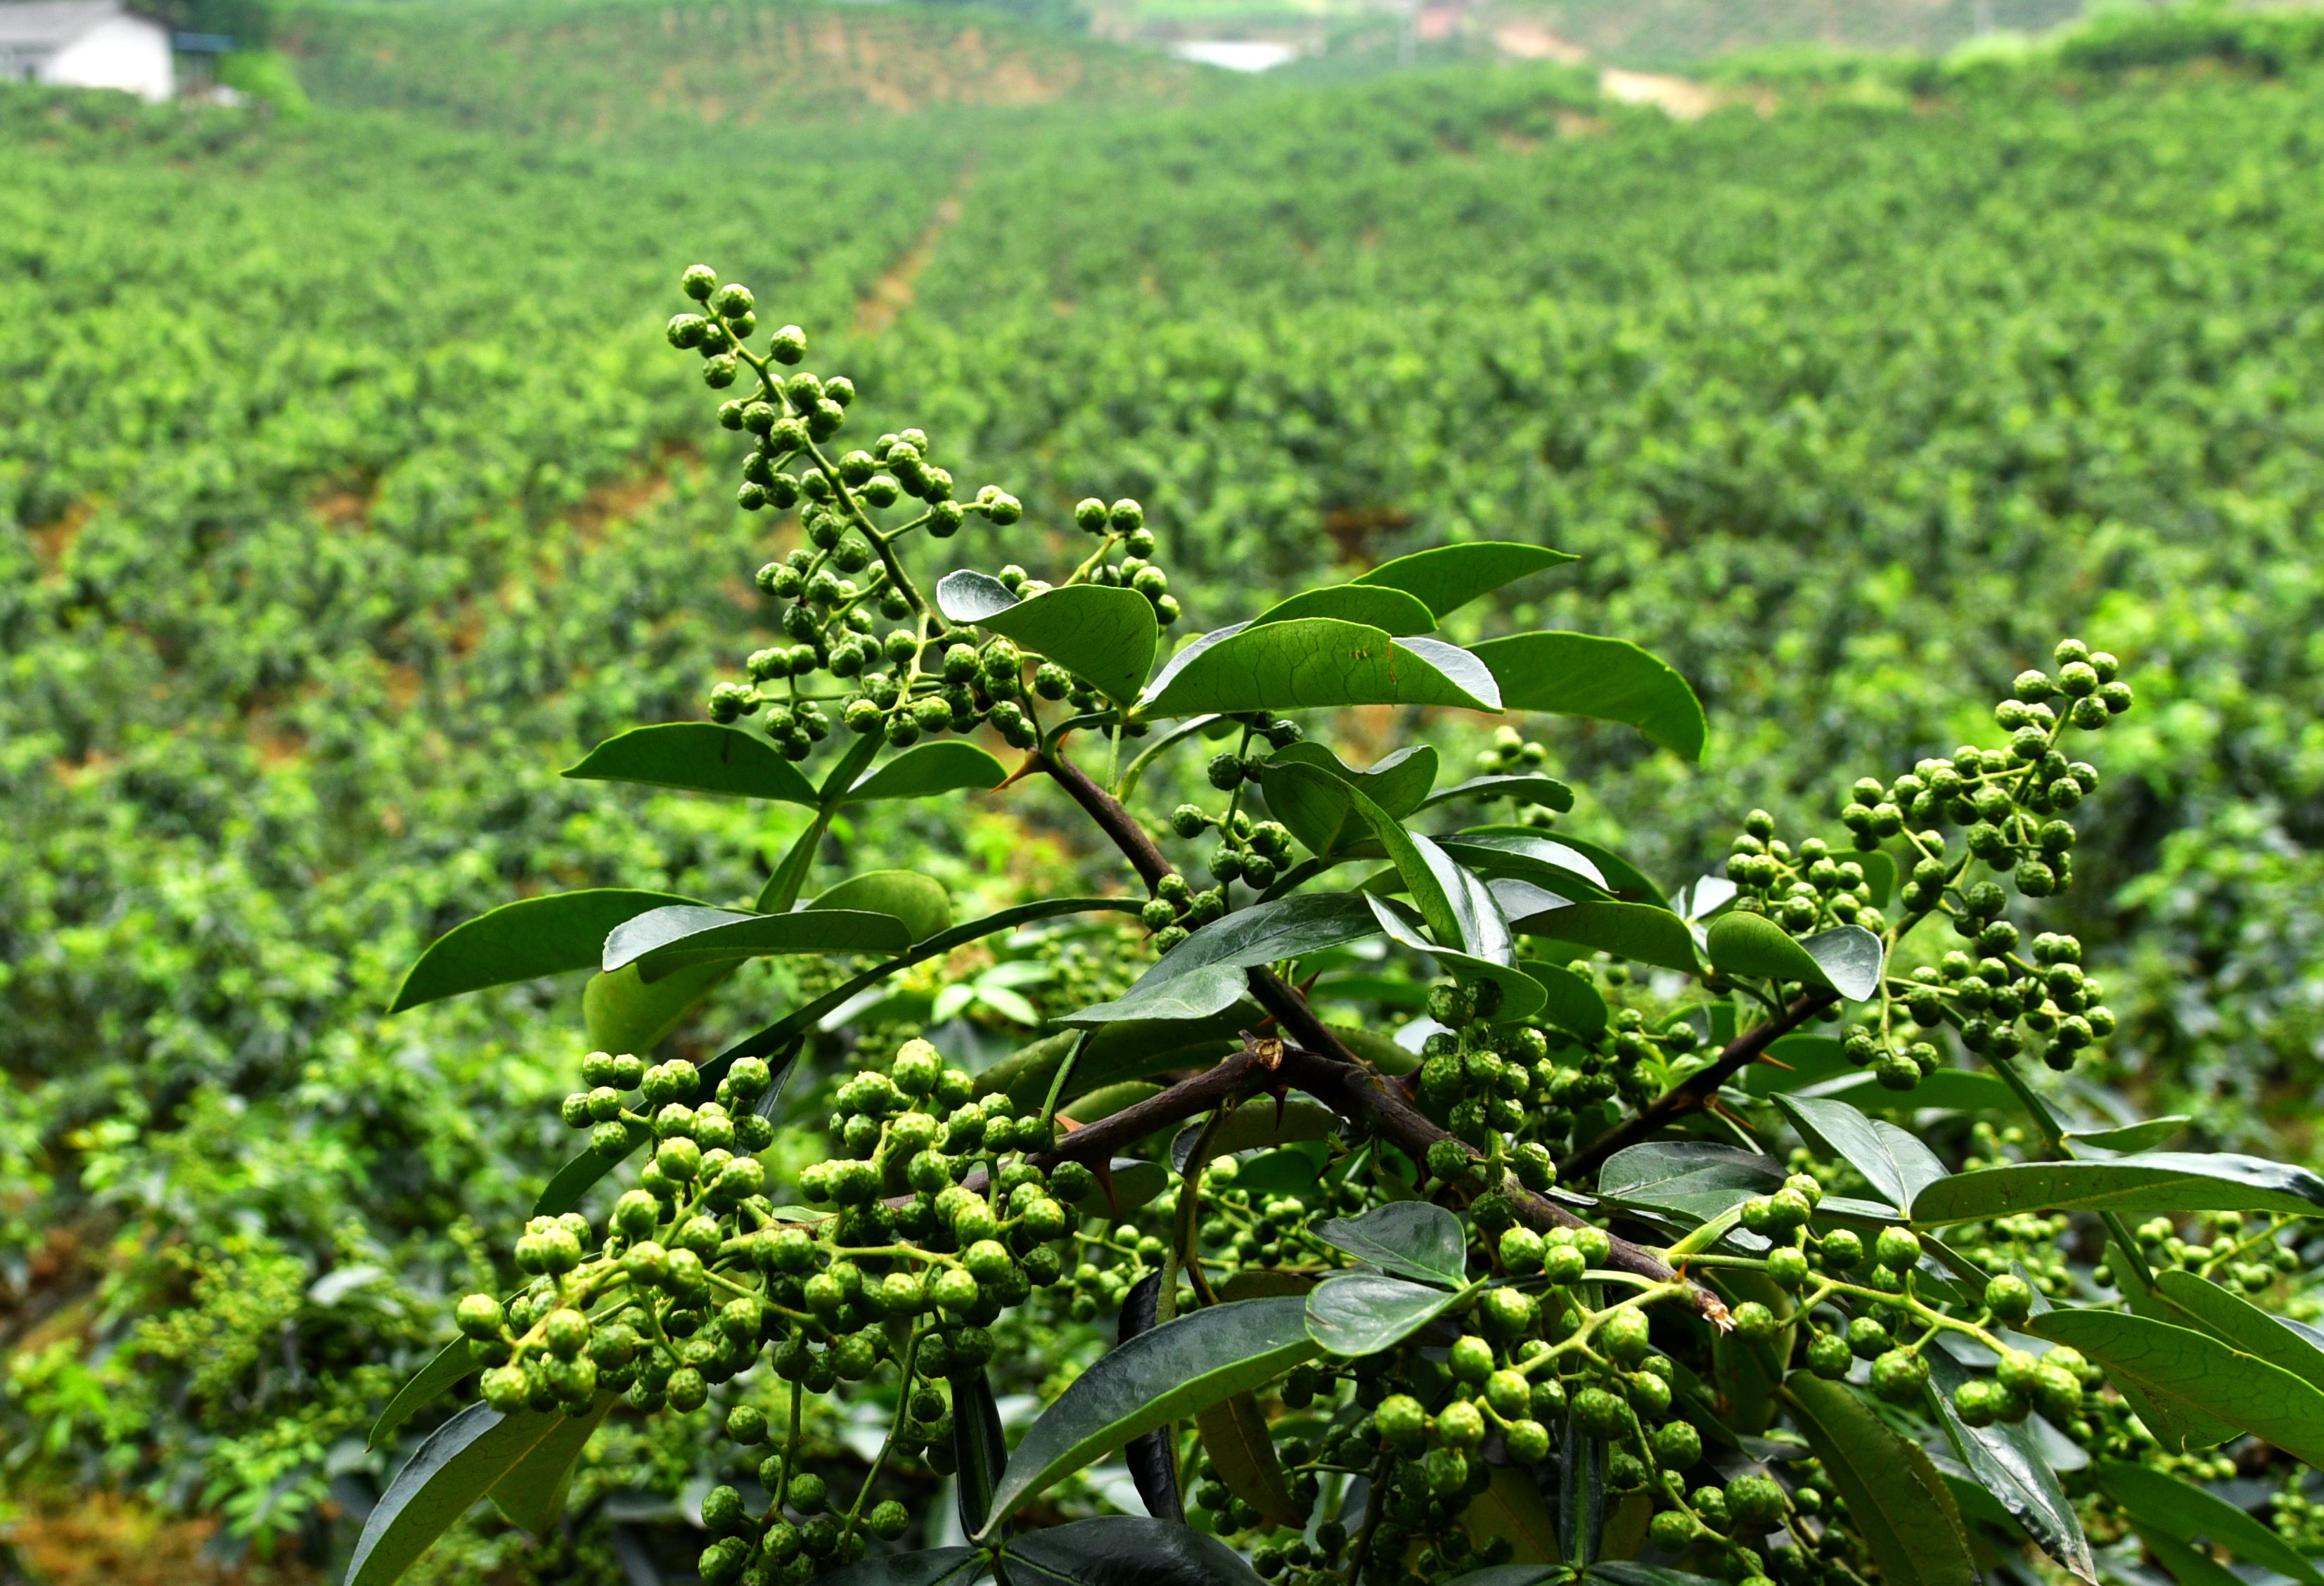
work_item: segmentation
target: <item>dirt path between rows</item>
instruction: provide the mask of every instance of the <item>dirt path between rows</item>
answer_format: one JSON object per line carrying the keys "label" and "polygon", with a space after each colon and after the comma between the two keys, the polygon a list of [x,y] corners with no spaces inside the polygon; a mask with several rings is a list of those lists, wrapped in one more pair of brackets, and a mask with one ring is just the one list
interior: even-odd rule
{"label": "dirt path between rows", "polygon": [[913,244],[890,264],[870,291],[858,301],[853,329],[858,336],[875,336],[888,327],[914,301],[916,280],[927,266],[943,238],[962,215],[963,199],[973,180],[975,168],[973,160],[963,167],[951,192],[938,203],[928,224]]}

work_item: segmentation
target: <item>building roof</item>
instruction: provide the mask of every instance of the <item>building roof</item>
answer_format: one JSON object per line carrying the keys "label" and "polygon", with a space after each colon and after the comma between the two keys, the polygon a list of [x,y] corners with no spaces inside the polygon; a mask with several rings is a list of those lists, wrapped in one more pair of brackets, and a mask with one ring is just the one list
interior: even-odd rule
{"label": "building roof", "polygon": [[102,23],[128,14],[128,8],[117,0],[0,0],[0,47],[60,48]]}

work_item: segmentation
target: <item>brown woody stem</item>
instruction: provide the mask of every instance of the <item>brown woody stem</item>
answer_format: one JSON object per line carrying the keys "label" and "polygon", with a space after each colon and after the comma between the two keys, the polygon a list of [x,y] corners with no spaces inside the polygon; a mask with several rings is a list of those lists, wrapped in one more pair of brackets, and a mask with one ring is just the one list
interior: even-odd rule
{"label": "brown woody stem", "polygon": [[1629,1119],[1602,1132],[1558,1165],[1561,1179],[1586,1177],[1615,1152],[1649,1138],[1677,1119],[1705,1109],[1728,1080],[1757,1059],[1775,1040],[1794,1030],[1835,1000],[1831,992],[1818,991],[1798,996],[1778,1017],[1742,1033],[1723,1048],[1717,1058]]}

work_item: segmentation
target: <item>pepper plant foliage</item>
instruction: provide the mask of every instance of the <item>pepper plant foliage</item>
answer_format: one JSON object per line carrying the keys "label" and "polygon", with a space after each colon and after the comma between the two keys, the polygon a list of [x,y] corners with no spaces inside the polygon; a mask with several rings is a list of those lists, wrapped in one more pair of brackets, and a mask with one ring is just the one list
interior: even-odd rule
{"label": "pepper plant foliage", "polygon": [[[599,746],[570,774],[798,804],[811,818],[751,908],[605,889],[517,901],[451,931],[412,968],[397,1006],[584,967],[592,1052],[563,1115],[589,1142],[551,1184],[513,1251],[522,1286],[460,1303],[457,1337],[385,1410],[375,1441],[475,1372],[481,1396],[421,1441],[367,1523],[348,1580],[392,1581],[480,1497],[529,1529],[552,1524],[584,1444],[609,1414],[715,1415],[758,1474],[703,1500],[705,1581],[924,1586],[992,1574],[1093,1582],[1686,1582],[1950,1586],[2025,1548],[2091,1581],[2106,1548],[2141,1546],[2190,1586],[2218,1568],[2194,1543],[2324,1586],[2290,1543],[2201,1485],[2220,1470],[2324,1459],[2324,1337],[2284,1317],[2324,1181],[2259,1157],[2165,1149],[2187,1120],[2101,1118],[2061,1078],[2114,1024],[2075,940],[2011,918],[2073,882],[2074,816],[2099,774],[2069,751],[2133,705],[2113,658],[2068,640],[1994,712],[2005,739],[1846,788],[1833,835],[1782,835],[1753,812],[1720,877],[1672,898],[1612,853],[1547,834],[1572,797],[1515,727],[1502,727],[1477,775],[1448,785],[1425,737],[1360,770],[1302,730],[1354,705],[1592,715],[1695,757],[1703,715],[1675,672],[1619,640],[1549,632],[1449,643],[1445,619],[1565,556],[1521,543],[1450,544],[1160,651],[1180,613],[1137,503],[1082,503],[1087,555],[1047,582],[1018,568],[912,570],[973,515],[1006,530],[1022,509],[992,485],[966,496],[916,429],[845,447],[853,386],[807,373],[796,327],[761,338],[750,292],[696,266],[669,339],[700,355],[726,428],[748,437],[740,504],[798,511],[807,544],[758,575],[786,637],[709,695],[710,721],[642,726]],[[814,1032],[910,966],[1043,920],[1111,913],[1151,960],[1123,992],[975,1075],[919,1037],[890,1046],[837,1086],[821,1156],[781,1185],[765,1166],[787,1075]],[[914,872],[816,876],[832,820],[854,802],[954,796],[1038,775],[1059,785],[1139,884],[954,922],[944,890]],[[771,954],[831,959],[822,991],[704,1065],[645,1056],[738,964]],[[1026,1314],[1089,1324],[1113,1314],[1119,1337],[1007,1446],[986,1368]],[[801,1433],[809,1399],[832,1393],[893,1406],[877,1457],[841,1470]],[[1057,1484],[1118,1455],[1149,1514],[1057,1522]],[[963,1545],[909,1551],[910,1507],[950,1476]],[[1139,788],[1204,756],[1213,797],[1148,818]],[[1016,776],[965,734],[982,727],[1025,755]]]}

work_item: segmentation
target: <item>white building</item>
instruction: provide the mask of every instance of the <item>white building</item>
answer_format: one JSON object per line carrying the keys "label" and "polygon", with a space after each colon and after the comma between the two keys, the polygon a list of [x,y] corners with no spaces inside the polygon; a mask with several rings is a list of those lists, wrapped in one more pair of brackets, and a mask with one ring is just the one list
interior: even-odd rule
{"label": "white building", "polygon": [[120,89],[153,102],[171,98],[176,86],[171,33],[161,23],[131,11],[118,0],[0,0],[0,82],[24,81],[71,87]]}

